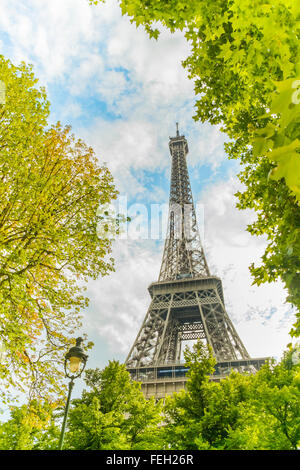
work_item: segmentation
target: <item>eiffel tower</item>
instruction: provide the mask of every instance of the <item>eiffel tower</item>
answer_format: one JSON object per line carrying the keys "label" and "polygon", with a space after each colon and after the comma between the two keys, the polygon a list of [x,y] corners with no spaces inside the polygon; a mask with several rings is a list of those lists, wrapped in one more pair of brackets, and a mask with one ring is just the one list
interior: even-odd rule
{"label": "eiffel tower", "polygon": [[185,387],[187,369],[181,357],[184,342],[199,339],[210,345],[217,362],[215,372],[211,379],[219,380],[229,374],[232,369],[242,372],[255,373],[267,358],[251,359],[232,323],[225,309],[222,281],[210,273],[201,242],[198,228],[186,160],[188,145],[184,135],[179,135],[177,122],[176,137],[170,137],[169,146],[172,162],[168,226],[168,231],[165,243],[161,268],[158,281],[151,284],[148,289],[151,297],[151,302],[139,332],[126,360],[126,366],[133,379],[141,381],[143,390],[146,397],[162,398]]}

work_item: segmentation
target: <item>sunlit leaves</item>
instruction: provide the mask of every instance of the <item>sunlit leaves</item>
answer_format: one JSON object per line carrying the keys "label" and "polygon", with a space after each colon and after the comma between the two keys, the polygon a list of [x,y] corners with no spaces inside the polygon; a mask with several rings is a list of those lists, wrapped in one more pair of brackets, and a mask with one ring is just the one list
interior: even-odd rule
{"label": "sunlit leaves", "polygon": [[[300,371],[299,348],[288,345],[288,350],[279,364],[271,358],[256,374],[245,374],[233,372],[228,376],[216,382],[210,380],[215,360],[210,349],[199,340],[191,350],[185,349],[186,365],[189,369],[187,388],[166,398],[164,403],[144,399],[140,383],[132,381],[125,366],[116,361],[111,361],[105,369],[87,370],[86,375],[86,383],[90,390],[84,390],[80,398],[72,400],[64,444],[64,449],[75,450],[200,450],[230,449],[269,450],[298,449],[300,442]],[[60,420],[64,408],[57,408],[57,404],[46,403],[35,400],[26,406],[12,408],[11,418],[5,423],[0,424],[0,448],[5,449],[57,449]]]}
{"label": "sunlit leaves", "polygon": [[166,439],[171,449],[239,449],[243,450],[282,449],[296,449],[300,442],[300,408],[299,363],[292,358],[293,349],[289,350],[278,365],[273,359],[268,362],[255,374],[241,374],[234,371],[227,377],[218,382],[208,381],[208,375],[211,370],[207,367],[210,354],[213,362],[212,354],[203,345],[199,344],[188,354],[191,371],[186,390],[174,395],[166,400]]}
{"label": "sunlit leaves", "polygon": [[31,403],[17,407],[11,407],[11,415],[9,420],[0,424],[0,446],[1,450],[31,450],[36,448],[41,449],[57,449],[58,439],[59,435],[57,427],[53,424],[53,411],[56,405],[45,402],[40,402],[34,399]]}
{"label": "sunlit leaves", "polygon": [[296,139],[291,144],[284,146],[279,147],[272,151],[270,158],[272,158],[275,162],[279,163],[277,167],[272,171],[271,177],[276,180],[284,177],[286,180],[290,188],[300,195],[300,189],[298,189],[300,182],[300,153],[296,150],[300,149],[300,140]]}
{"label": "sunlit leaves", "polygon": [[106,274],[113,269],[112,261],[106,257],[111,247],[111,241],[107,238],[99,239],[96,229],[99,219],[97,212],[99,205],[109,203],[116,195],[111,175],[105,166],[100,166],[92,149],[72,135],[69,127],[63,128],[59,123],[47,129],[49,106],[44,90],[38,88],[30,67],[23,65],[16,67],[0,56],[0,76],[6,85],[6,102],[0,111],[0,339],[6,353],[4,361],[0,365],[0,377],[6,385],[25,391],[29,388],[31,396],[38,394],[49,395],[64,392],[61,384],[63,355],[80,323],[80,310],[87,306],[87,300],[83,295],[83,287],[88,278]]}
{"label": "sunlit leaves", "polygon": [[74,400],[74,406],[70,413],[69,427],[65,447],[69,449],[92,449],[96,450],[123,449],[155,449],[159,444],[155,437],[158,433],[157,426],[161,421],[161,414],[162,408],[161,403],[156,403],[154,399],[146,400],[143,395],[140,384],[132,381],[125,366],[116,361],[110,361],[107,367],[101,371],[98,369],[86,371],[86,382],[91,390],[83,392],[81,399]]}

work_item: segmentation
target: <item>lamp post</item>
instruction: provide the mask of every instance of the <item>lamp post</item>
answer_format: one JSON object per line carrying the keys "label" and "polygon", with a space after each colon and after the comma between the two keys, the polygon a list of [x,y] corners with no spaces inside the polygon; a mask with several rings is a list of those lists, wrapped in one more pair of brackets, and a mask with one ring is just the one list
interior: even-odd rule
{"label": "lamp post", "polygon": [[71,394],[74,384],[75,379],[81,376],[86,364],[88,356],[84,352],[81,346],[83,339],[77,337],[75,346],[70,348],[68,352],[65,356],[64,368],[66,377],[71,379],[69,383],[69,390],[68,395],[60,437],[59,444],[59,450],[62,450],[63,443],[65,431],[70,402]]}

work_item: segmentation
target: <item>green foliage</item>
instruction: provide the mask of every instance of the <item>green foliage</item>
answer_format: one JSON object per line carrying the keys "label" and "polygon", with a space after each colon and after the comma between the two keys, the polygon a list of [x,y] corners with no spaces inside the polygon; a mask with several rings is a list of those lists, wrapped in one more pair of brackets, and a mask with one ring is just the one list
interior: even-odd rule
{"label": "green foliage", "polygon": [[143,395],[140,384],[131,380],[130,375],[126,370],[125,366],[116,361],[110,361],[108,366],[102,372],[98,369],[86,371],[86,382],[91,391],[84,391],[81,399],[72,401],[74,405],[69,414],[69,428],[66,438],[64,447],[70,449],[104,449],[109,450],[116,449],[156,449],[161,445],[158,425],[161,421],[162,404],[155,403],[154,399],[146,400]]}
{"label": "green foliage", "polygon": [[249,398],[249,389],[248,377],[233,372],[230,377],[223,380],[219,383],[210,380],[216,362],[212,354],[211,348],[205,346],[199,341],[193,347],[191,352],[188,348],[185,352],[186,363],[190,369],[186,390],[179,393],[168,399],[166,405],[166,411],[168,419],[168,438],[173,448],[186,449],[208,449],[223,448],[228,434],[228,429],[235,426],[238,418],[238,405]]}
{"label": "green foliage", "polygon": [[8,421],[0,424],[0,450],[30,450],[39,449],[48,450],[57,448],[57,444],[59,437],[59,432],[53,420],[53,414],[54,406],[46,402],[40,402],[34,399],[30,404],[19,407],[11,407],[11,416]]}
{"label": "green foliage", "polygon": [[6,355],[0,364],[1,395],[4,400],[12,387],[17,391],[29,391],[30,398],[41,396],[48,399],[64,392],[62,368],[58,367],[64,351],[71,343],[74,332],[80,325],[80,310],[88,304],[83,294],[83,287],[88,278],[106,274],[113,269],[112,259],[106,258],[111,248],[111,241],[107,238],[98,238],[96,229],[99,219],[97,212],[99,205],[109,203],[116,194],[111,175],[105,166],[100,166],[92,149],[72,135],[68,126],[64,128],[58,123],[50,128],[46,128],[49,111],[49,106],[44,89],[39,89],[31,68],[23,63],[17,67],[0,55],[0,76],[5,85],[5,103],[0,106],[0,317],[0,344]]}
{"label": "green foliage", "polygon": [[[299,212],[300,190],[300,79],[300,50],[299,46],[300,26],[300,3],[293,0],[193,0],[187,2],[180,0],[119,0],[123,15],[128,15],[137,26],[142,25],[151,37],[158,38],[159,32],[155,25],[159,22],[172,31],[183,30],[192,51],[183,64],[187,68],[190,78],[194,80],[197,99],[195,119],[221,125],[231,140],[225,147],[229,158],[238,158],[244,166],[239,176],[245,188],[245,192],[237,194],[240,209],[255,209],[258,220],[248,228],[253,235],[265,235],[270,242],[263,257],[261,267],[250,269],[256,283],[269,282],[281,278],[289,293],[288,300],[300,311],[300,217]],[[300,336],[300,312],[292,334]],[[98,4],[98,0],[92,0],[91,4]]]}
{"label": "green foliage", "polygon": [[234,450],[287,450],[291,448],[285,437],[278,430],[278,423],[273,417],[267,414],[258,413],[256,408],[248,405],[247,406],[239,408],[239,417],[237,422],[237,426],[233,429],[229,429],[228,436],[226,440],[226,448]]}
{"label": "green foliage", "polygon": [[[210,380],[215,362],[210,349],[198,341],[191,351],[187,348],[185,352],[186,363],[190,369],[187,389],[166,398],[165,404],[144,398],[140,384],[131,380],[125,366],[113,361],[103,370],[96,369],[86,371],[86,383],[90,390],[83,392],[81,398],[72,400],[64,444],[64,449],[95,450],[213,450],[217,449],[248,450],[290,450],[300,448],[300,368],[299,357],[295,360],[293,348],[288,349],[280,363],[270,360],[255,375],[233,372],[227,377],[218,382]],[[60,422],[64,409],[59,410],[55,403],[51,404],[34,400],[26,406],[12,408],[10,420],[0,425],[0,449],[56,449],[58,445]]]}
{"label": "green foliage", "polygon": [[251,450],[264,449],[297,449],[300,441],[300,398],[299,375],[300,370],[299,365],[293,364],[290,360],[291,353],[290,350],[279,364],[275,364],[275,361],[270,361],[252,378],[249,390],[251,398],[239,409],[238,425],[235,429],[231,429],[227,441],[227,447],[235,449],[247,449]]}
{"label": "green foliage", "polygon": [[300,441],[300,389],[298,380],[300,367],[293,364],[290,360],[291,352],[287,352],[280,364],[268,363],[263,367],[255,377],[254,383],[257,394],[253,399],[254,405],[271,417],[275,418],[277,425],[279,424],[281,433],[286,438],[290,448],[296,449]]}
{"label": "green foliage", "polygon": [[199,343],[194,346],[193,352],[187,352],[186,356],[193,359],[189,364],[191,369],[186,390],[174,395],[167,400],[165,409],[167,424],[165,431],[166,439],[172,449],[247,449],[251,450],[266,449],[296,449],[300,442],[300,364],[295,364],[291,359],[292,351],[287,352],[282,361],[277,365],[273,360],[265,364],[260,371],[253,375],[242,374],[234,372],[220,382],[208,381],[211,368],[207,366],[210,353],[209,349]]}
{"label": "green foliage", "polygon": [[[143,395],[140,384],[132,381],[126,367],[112,360],[107,367],[101,371],[98,369],[86,371],[86,383],[91,391],[83,391],[81,399],[73,399],[69,412],[64,443],[64,449],[90,450],[132,450],[155,449],[163,448],[164,444],[160,424],[162,420],[162,403],[156,403],[154,399],[146,400]],[[57,449],[60,435],[61,419],[65,410],[56,403],[43,402],[34,400],[27,405],[11,408],[11,417],[7,422],[0,424],[0,449],[22,450],[37,449],[42,450]]]}

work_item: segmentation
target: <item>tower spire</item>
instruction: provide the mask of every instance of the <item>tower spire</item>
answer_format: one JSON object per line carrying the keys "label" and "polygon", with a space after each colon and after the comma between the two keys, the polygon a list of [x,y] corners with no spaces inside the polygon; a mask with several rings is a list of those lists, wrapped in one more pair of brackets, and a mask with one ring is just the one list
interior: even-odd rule
{"label": "tower spire", "polygon": [[170,137],[169,147],[172,161],[168,226],[168,230],[166,238],[161,268],[159,276],[159,281],[178,279],[182,277],[205,277],[210,275],[209,270],[201,243],[197,224],[196,215],[186,160],[188,152],[188,145],[184,135],[179,137],[178,122],[177,125],[176,137]]}

